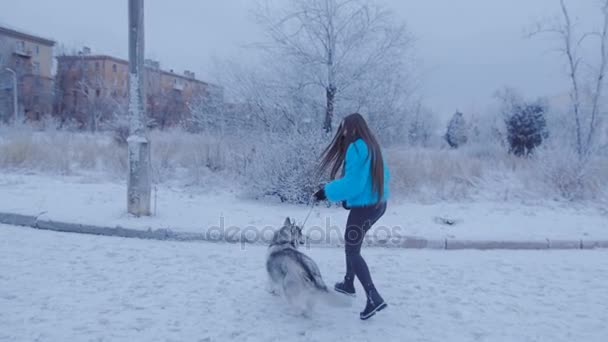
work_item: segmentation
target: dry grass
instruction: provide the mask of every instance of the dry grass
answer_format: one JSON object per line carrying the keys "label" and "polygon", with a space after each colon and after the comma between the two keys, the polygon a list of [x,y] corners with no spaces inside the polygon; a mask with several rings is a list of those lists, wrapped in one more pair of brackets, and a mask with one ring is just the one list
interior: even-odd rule
{"label": "dry grass", "polygon": [[[497,147],[475,146],[459,150],[448,150],[395,147],[386,150],[392,176],[392,192],[395,197],[425,202],[444,200],[456,201],[480,198],[504,200],[521,199],[562,199],[574,201],[608,199],[608,156],[596,157],[583,164],[577,163],[575,156],[560,150],[540,150],[534,158],[514,158]],[[288,174],[277,176],[273,165],[282,161],[285,165],[281,166],[289,173],[297,166],[298,170],[310,167],[301,163],[317,162],[308,151],[299,152],[280,143],[263,145],[258,138],[240,136],[232,138],[190,134],[179,131],[151,132],[153,170],[155,183],[176,182],[182,185],[211,186],[235,186],[235,180],[249,192],[263,193],[267,183],[275,187],[280,180],[270,181],[272,177],[286,178]],[[56,131],[38,132],[28,128],[12,129],[0,127],[0,169],[14,171],[22,170],[61,175],[93,172],[110,179],[124,179],[127,172],[126,147],[116,144],[110,135]],[[271,165],[262,165],[254,159],[264,149],[275,157]],[[317,185],[291,181],[294,187],[310,188]]]}
{"label": "dry grass", "polygon": [[597,200],[606,196],[608,192],[608,158],[597,156],[584,163],[579,163],[575,154],[562,149],[558,150],[540,150],[535,156],[528,158],[518,158],[496,149],[490,153],[492,148],[469,147],[461,150],[451,150],[394,148],[387,151],[392,171],[394,192],[419,201],[454,200],[472,199],[478,197],[499,200],[528,199],[550,199],[576,201],[585,200]]}
{"label": "dry grass", "polygon": [[388,151],[387,159],[389,160],[391,170],[393,193],[407,194],[408,197],[450,199],[455,200],[467,198],[473,194],[486,166],[480,159],[472,158],[459,151],[396,148]]}
{"label": "dry grass", "polygon": [[3,129],[0,141],[0,168],[7,170],[25,170],[45,173],[65,175],[73,174],[82,171],[98,171],[113,176],[126,170],[126,151],[122,152],[120,147],[114,144],[106,136],[100,135],[56,131],[50,132],[39,132],[27,129],[12,130]]}

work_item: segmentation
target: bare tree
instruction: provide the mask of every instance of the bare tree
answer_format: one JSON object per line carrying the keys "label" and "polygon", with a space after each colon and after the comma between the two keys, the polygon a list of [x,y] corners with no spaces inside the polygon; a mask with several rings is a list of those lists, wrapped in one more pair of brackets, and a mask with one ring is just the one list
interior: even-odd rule
{"label": "bare tree", "polygon": [[257,65],[251,68],[233,63],[228,63],[218,67],[224,70],[222,83],[226,85],[229,96],[235,103],[224,108],[228,117],[234,117],[233,123],[241,128],[245,128],[268,132],[289,132],[306,130],[313,121],[321,117],[317,115],[319,108],[313,99],[314,95],[312,89],[304,84],[303,80],[298,76],[302,74],[298,65],[288,66],[277,63],[272,63],[272,67],[263,65]]}
{"label": "bare tree", "polygon": [[[126,99],[117,90],[116,85],[106,78],[97,70],[92,69],[89,62],[82,53],[72,52],[59,55],[60,60],[55,85],[55,111],[62,125],[75,121],[79,127],[87,129],[94,132],[102,128],[102,124],[107,124],[121,115],[126,115]],[[82,57],[73,57],[78,55]]]}
{"label": "bare tree", "polygon": [[413,109],[412,114],[409,118],[407,126],[407,142],[412,146],[429,147],[434,134],[437,128],[437,119],[435,114],[428,108],[424,107],[421,101],[418,101]]}
{"label": "bare tree", "polygon": [[92,132],[99,130],[102,123],[107,123],[111,121],[119,115],[126,115],[126,104],[114,94],[112,94],[112,87],[106,83],[104,79],[100,77],[96,77],[91,80],[83,80],[77,83],[77,92],[81,93],[84,100],[82,109],[86,116],[86,127]]}
{"label": "bare tree", "polygon": [[237,119],[233,117],[227,118],[226,112],[224,108],[224,104],[207,95],[200,95],[187,105],[190,116],[186,123],[188,129],[196,132],[203,131],[210,132],[208,131],[220,132],[220,136],[223,135],[224,129],[228,126],[233,127],[240,126],[228,119]]}
{"label": "bare tree", "polygon": [[171,126],[174,126],[187,117],[188,111],[188,106],[187,106],[182,92],[172,89],[168,89],[161,87],[157,87],[154,89],[147,89],[147,100],[148,116],[153,126],[163,130]]}
{"label": "bare tree", "polygon": [[[597,127],[601,121],[599,117],[602,112],[602,99],[604,88],[604,79],[608,62],[608,0],[602,0],[601,11],[603,20],[602,27],[599,31],[594,31],[580,34],[576,34],[576,25],[569,12],[565,0],[560,0],[561,18],[555,23],[547,25],[541,23],[531,32],[530,36],[545,33],[554,34],[558,39],[561,46],[559,50],[567,60],[569,78],[571,87],[570,92],[571,103],[575,126],[576,150],[578,155],[581,159],[589,155],[592,151],[597,134]],[[584,59],[581,52],[583,44],[590,38],[597,38],[599,42],[599,63],[595,68],[591,68],[591,80],[586,84],[582,68],[590,63]]]}
{"label": "bare tree", "polygon": [[[288,63],[299,65],[302,72],[299,87],[303,89],[311,87],[322,90],[324,94],[324,110],[323,129],[327,132],[331,132],[336,109],[341,96],[345,100],[354,97],[355,92],[361,89],[361,83],[369,83],[374,81],[389,68],[396,72],[402,69],[412,41],[405,25],[397,23],[392,12],[386,8],[373,4],[371,0],[290,0],[279,5],[276,0],[265,0],[257,11],[257,21],[262,25],[270,40],[268,44],[260,45],[265,51],[280,57]],[[359,92],[360,99],[366,92]]]}

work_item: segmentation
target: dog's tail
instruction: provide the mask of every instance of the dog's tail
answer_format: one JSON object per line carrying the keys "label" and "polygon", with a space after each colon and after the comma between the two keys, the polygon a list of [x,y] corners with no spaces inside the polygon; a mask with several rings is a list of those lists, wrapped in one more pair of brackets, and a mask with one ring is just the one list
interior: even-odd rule
{"label": "dog's tail", "polygon": [[319,289],[318,292],[319,301],[326,303],[328,305],[336,307],[350,307],[352,304],[352,299],[345,295],[337,293],[328,289],[327,287],[323,289]]}

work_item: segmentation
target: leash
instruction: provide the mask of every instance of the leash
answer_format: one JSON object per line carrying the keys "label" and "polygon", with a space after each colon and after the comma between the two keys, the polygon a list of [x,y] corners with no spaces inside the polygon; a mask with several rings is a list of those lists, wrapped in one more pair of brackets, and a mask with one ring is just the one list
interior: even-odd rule
{"label": "leash", "polygon": [[314,195],[310,195],[312,196],[309,198],[310,211],[309,209],[308,213],[303,221],[301,228],[302,229],[303,229],[311,214],[314,209],[315,205],[315,202],[311,199],[313,199]]}

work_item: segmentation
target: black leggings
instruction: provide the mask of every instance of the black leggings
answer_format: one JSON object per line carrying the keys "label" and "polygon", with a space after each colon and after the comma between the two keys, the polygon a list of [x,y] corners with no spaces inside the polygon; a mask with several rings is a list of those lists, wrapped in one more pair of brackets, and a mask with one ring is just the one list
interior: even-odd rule
{"label": "black leggings", "polygon": [[382,217],[386,210],[386,201],[376,205],[356,208],[351,208],[347,221],[347,226],[345,232],[346,273],[344,282],[353,284],[355,274],[367,293],[374,288],[368,266],[360,253],[365,234],[380,217]]}

